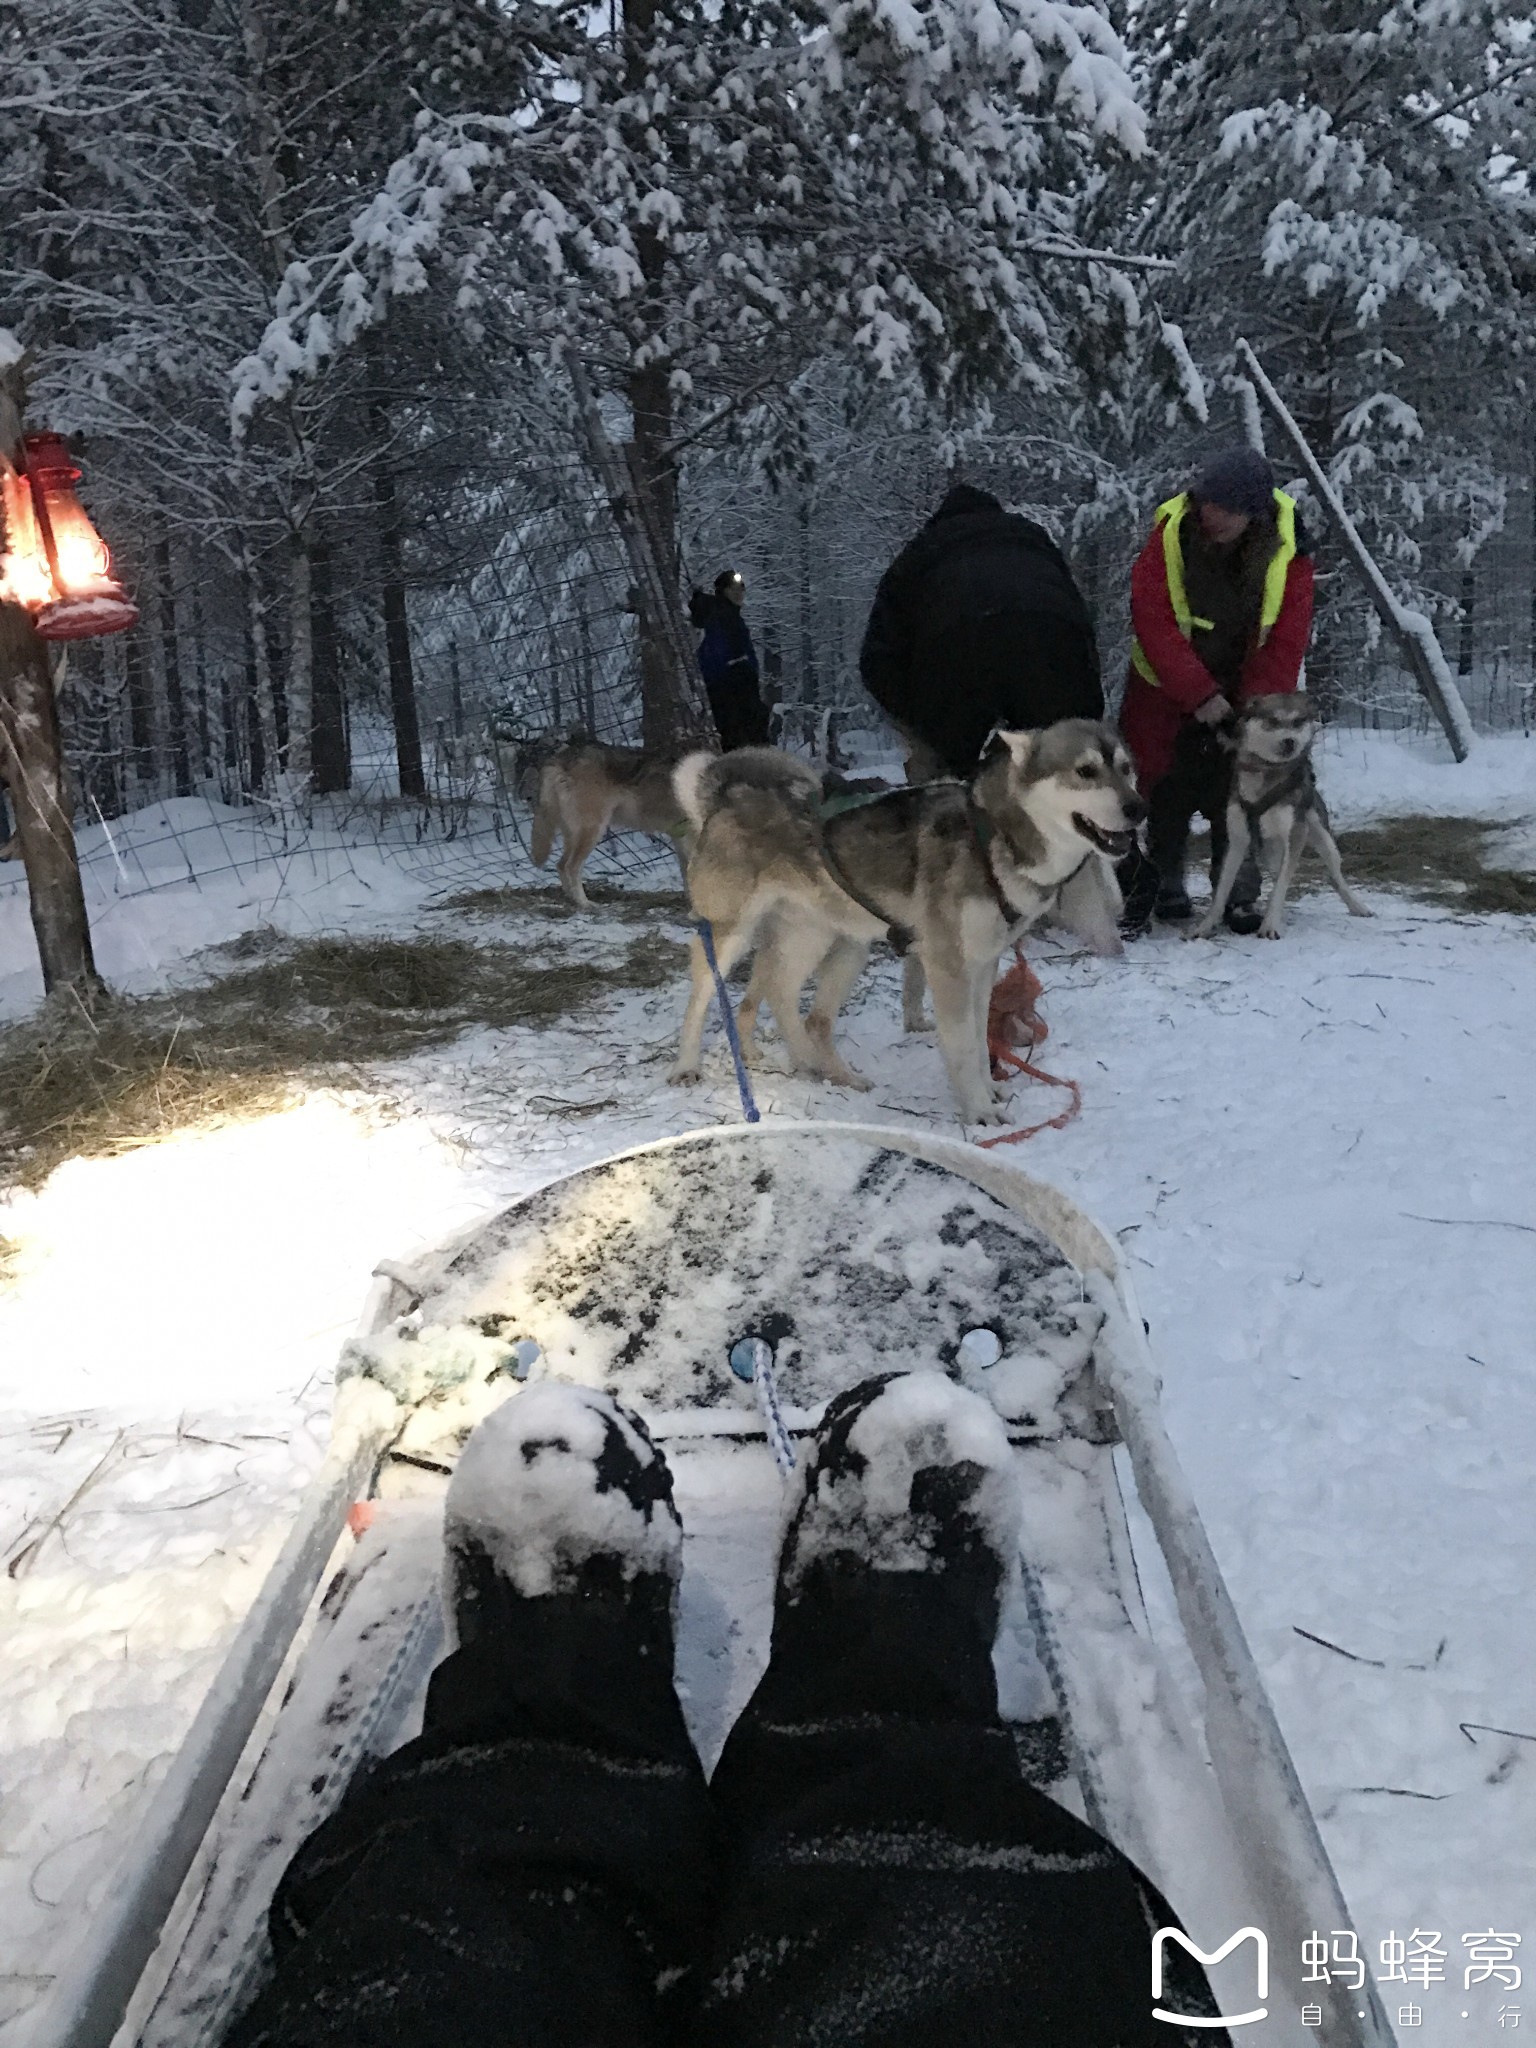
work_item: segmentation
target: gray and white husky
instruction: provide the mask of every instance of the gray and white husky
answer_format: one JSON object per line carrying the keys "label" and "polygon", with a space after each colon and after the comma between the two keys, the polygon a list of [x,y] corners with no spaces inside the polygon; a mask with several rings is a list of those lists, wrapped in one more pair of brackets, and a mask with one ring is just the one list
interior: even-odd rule
{"label": "gray and white husky", "polygon": [[[991,1078],[986,1039],[988,1005],[1002,949],[1051,913],[1105,953],[1119,949],[1114,930],[1120,902],[1112,863],[1129,850],[1145,812],[1125,749],[1111,729],[1096,722],[1070,719],[1039,732],[1001,732],[974,780],[905,787],[845,810],[824,804],[821,781],[807,764],[772,748],[690,755],[674,771],[675,794],[696,832],[687,878],[695,915],[709,921],[722,973],[757,945],[758,955],[741,1015],[748,1033],[765,998],[795,1066],[845,1085],[869,1086],[844,1062],[831,1041],[837,1016],[877,936],[916,952],[932,985],[939,1041],[961,1118],[971,1124],[1006,1121]],[[698,938],[692,948],[692,984],[673,1081],[697,1079],[702,1031],[714,984]],[[801,1020],[799,994],[814,974],[819,985],[810,1014]]]}
{"label": "gray and white husky", "polygon": [[604,835],[611,831],[632,831],[671,838],[682,870],[686,872],[679,841],[685,825],[672,789],[673,762],[658,754],[606,745],[582,736],[574,738],[541,764],[529,852],[536,867],[545,867],[557,836],[563,844],[558,870],[561,893],[574,909],[592,908],[581,878],[585,863]]}
{"label": "gray and white husky", "polygon": [[1235,760],[1227,810],[1228,848],[1209,908],[1189,936],[1208,938],[1220,922],[1245,857],[1251,852],[1272,872],[1272,884],[1259,927],[1259,937],[1281,938],[1286,902],[1297,861],[1308,842],[1321,854],[1330,881],[1353,917],[1373,915],[1344,881],[1340,856],[1310,760],[1316,726],[1308,697],[1299,693],[1263,695],[1240,707],[1234,730]]}

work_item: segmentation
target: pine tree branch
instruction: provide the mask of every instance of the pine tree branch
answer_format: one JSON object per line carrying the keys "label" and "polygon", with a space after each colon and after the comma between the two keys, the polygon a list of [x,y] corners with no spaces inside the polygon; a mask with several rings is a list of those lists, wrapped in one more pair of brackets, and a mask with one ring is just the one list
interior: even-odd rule
{"label": "pine tree branch", "polygon": [[1536,54],[1522,58],[1506,68],[1492,80],[1467,92],[1446,104],[1419,114],[1411,124],[1414,129],[1446,117],[1503,86],[1522,74],[1536,70]]}

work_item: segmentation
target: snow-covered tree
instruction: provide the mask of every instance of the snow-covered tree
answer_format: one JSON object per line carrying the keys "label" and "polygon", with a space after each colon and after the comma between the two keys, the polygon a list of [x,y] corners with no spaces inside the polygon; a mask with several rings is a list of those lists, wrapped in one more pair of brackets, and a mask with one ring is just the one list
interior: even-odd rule
{"label": "snow-covered tree", "polygon": [[[520,320],[530,348],[552,363],[570,346],[625,413],[630,478],[643,520],[675,581],[680,447],[769,390],[782,423],[793,384],[814,363],[840,359],[909,418],[934,405],[954,412],[1007,388],[1047,393],[1072,378],[1074,338],[1094,320],[1107,333],[1136,311],[1112,273],[1067,259],[1079,200],[1107,156],[1140,150],[1142,129],[1117,36],[1099,7],[1033,0],[631,0],[604,34],[584,7],[530,7],[519,20],[544,57],[517,101],[485,99],[473,113],[424,112],[415,141],[339,244],[316,237],[291,269],[273,322],[237,377],[236,419],[253,422],[382,313],[390,294],[433,289],[454,295],[468,323],[495,305]],[[666,634],[639,591],[650,738],[666,739]]]}
{"label": "snow-covered tree", "polygon": [[1289,0],[1280,11],[1257,0],[1150,0],[1131,15],[1138,66],[1145,70],[1151,149],[1137,192],[1112,179],[1104,202],[1137,217],[1131,246],[1175,259],[1177,277],[1157,286],[1158,303],[1182,328],[1214,391],[1232,372],[1235,335],[1251,340],[1323,460],[1358,512],[1373,545],[1411,586],[1419,565],[1418,533],[1429,515],[1456,518],[1464,553],[1498,525],[1503,447],[1528,410],[1536,308],[1536,187],[1531,181],[1536,105],[1536,33],[1529,10],[1498,0],[1373,0],[1363,7],[1330,0]]}
{"label": "snow-covered tree", "polygon": [[[401,676],[396,618],[404,606],[392,468],[404,444],[423,438],[421,392],[457,404],[466,388],[490,396],[484,364],[468,360],[453,309],[414,308],[406,355],[385,346],[293,391],[237,447],[228,430],[228,367],[265,328],[302,239],[339,233],[409,138],[422,94],[444,108],[462,104],[461,81],[513,96],[527,64],[500,9],[471,0],[376,0],[365,10],[313,0],[205,0],[143,10],[128,0],[2,0],[0,21],[0,305],[34,351],[36,404],[54,425],[90,435],[92,483],[148,598],[146,645],[132,648],[126,683],[146,726],[144,653],[157,655],[178,788],[191,786],[177,659],[177,580],[187,610],[188,560],[213,555],[246,611],[234,634],[248,638],[256,755],[270,776],[284,757],[290,785],[302,798],[314,763],[321,788],[345,781],[344,722],[324,668],[334,636],[334,550],[369,552],[385,615],[404,789],[423,787],[407,664]],[[191,588],[199,621],[216,595],[205,572]]]}

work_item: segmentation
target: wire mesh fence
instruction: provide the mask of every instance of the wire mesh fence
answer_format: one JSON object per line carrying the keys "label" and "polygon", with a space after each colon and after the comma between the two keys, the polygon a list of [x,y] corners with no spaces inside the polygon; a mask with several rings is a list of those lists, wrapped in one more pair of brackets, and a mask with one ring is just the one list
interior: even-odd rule
{"label": "wire mesh fence", "polygon": [[[419,724],[423,792],[401,795],[398,717],[402,651],[390,645],[380,562],[354,534],[317,584],[312,621],[317,666],[330,663],[341,722],[343,773],[299,810],[276,800],[260,754],[253,617],[262,617],[281,737],[288,597],[278,568],[205,561],[167,545],[145,558],[144,621],[132,634],[77,649],[61,692],[84,867],[90,887],[119,896],[299,860],[324,877],[361,852],[453,889],[489,872],[525,871],[538,761],[575,726],[614,746],[640,742],[639,632],[625,557],[609,511],[575,454],[566,464],[520,469],[463,504],[414,509],[400,609],[408,626],[403,674]],[[706,586],[723,566],[742,570],[777,738],[797,751],[835,765],[896,755],[858,679],[858,646],[878,575],[931,511],[949,478],[928,441],[854,449],[817,482],[774,489],[719,462],[701,469],[685,499],[684,570]],[[1420,586],[1476,725],[1485,731],[1536,728],[1536,490],[1529,472],[1510,478],[1503,527],[1464,568],[1451,529],[1423,531]],[[1051,444],[1021,445],[966,474],[1042,522],[1066,542],[1096,621],[1112,705],[1129,651],[1128,573],[1146,523],[1123,509],[1083,525],[1086,473]],[[1345,567],[1318,533],[1320,624],[1308,680],[1335,722],[1405,735],[1432,731],[1432,717]],[[606,839],[591,862],[598,877],[665,879],[677,872],[668,843],[629,835]],[[24,886],[19,863],[0,864],[0,891]]]}

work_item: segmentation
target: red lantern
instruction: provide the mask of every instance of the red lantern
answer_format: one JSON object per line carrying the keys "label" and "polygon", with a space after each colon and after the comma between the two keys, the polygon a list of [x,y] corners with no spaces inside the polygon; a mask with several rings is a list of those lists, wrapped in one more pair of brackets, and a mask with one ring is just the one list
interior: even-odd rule
{"label": "red lantern", "polygon": [[63,640],[93,637],[120,631],[134,624],[140,614],[112,573],[110,553],[72,489],[80,474],[61,435],[41,432],[24,438],[24,472],[0,465],[0,488],[3,492],[6,551],[0,558],[0,599],[22,605],[33,613],[36,631],[44,639]]}

